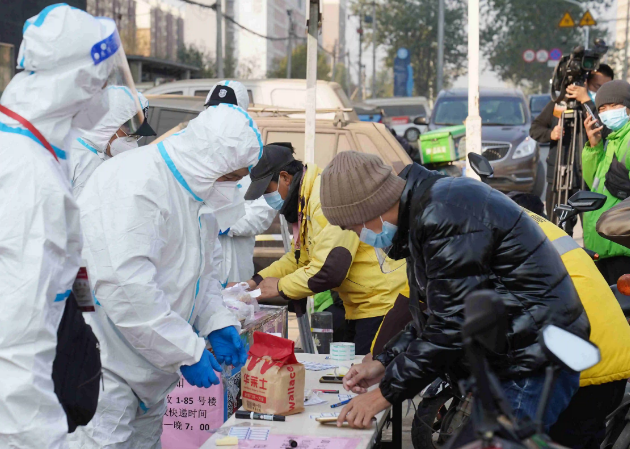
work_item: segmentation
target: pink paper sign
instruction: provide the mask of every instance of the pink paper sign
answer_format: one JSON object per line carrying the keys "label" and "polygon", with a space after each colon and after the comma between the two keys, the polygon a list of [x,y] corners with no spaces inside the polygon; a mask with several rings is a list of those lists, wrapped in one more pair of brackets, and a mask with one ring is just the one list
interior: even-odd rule
{"label": "pink paper sign", "polygon": [[297,448],[310,449],[356,449],[361,442],[361,439],[351,438],[335,437],[325,438],[313,436],[300,436],[278,435],[270,434],[267,440],[262,441],[250,440],[239,440],[238,445],[238,449],[275,449],[291,447],[290,442],[292,440],[298,443]]}
{"label": "pink paper sign", "polygon": [[224,421],[224,393],[221,385],[214,385],[210,388],[200,388],[190,385],[182,377],[173,392],[167,396],[167,407],[163,422],[163,430],[161,441],[163,449],[197,449],[213,435],[208,430],[220,428]]}

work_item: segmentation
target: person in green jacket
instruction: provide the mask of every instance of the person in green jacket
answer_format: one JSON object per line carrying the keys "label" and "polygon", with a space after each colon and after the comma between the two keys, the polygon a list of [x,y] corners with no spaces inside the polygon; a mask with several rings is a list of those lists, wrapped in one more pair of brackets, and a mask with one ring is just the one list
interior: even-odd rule
{"label": "person in green jacket", "polygon": [[[615,284],[621,275],[630,273],[630,250],[599,236],[596,230],[596,223],[601,215],[624,199],[630,196],[630,125],[629,121],[630,103],[630,84],[623,80],[616,80],[604,84],[597,93],[596,100],[597,110],[603,126],[589,115],[584,122],[588,140],[582,153],[583,178],[591,191],[604,194],[607,198],[604,207],[596,211],[584,213],[584,244],[587,249],[597,252],[600,257],[597,266],[608,283]],[[612,131],[606,139],[602,139],[601,131],[605,126]]]}

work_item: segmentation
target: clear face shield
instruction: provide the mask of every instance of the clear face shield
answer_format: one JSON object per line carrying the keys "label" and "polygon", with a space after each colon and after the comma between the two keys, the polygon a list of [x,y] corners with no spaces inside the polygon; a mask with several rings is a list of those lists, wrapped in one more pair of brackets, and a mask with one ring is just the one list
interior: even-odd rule
{"label": "clear face shield", "polygon": [[382,272],[382,273],[386,274],[391,273],[404,267],[406,260],[404,259],[400,260],[396,260],[389,258],[389,253],[392,247],[390,246],[385,248],[374,248],[377,259]]}
{"label": "clear face shield", "polygon": [[136,106],[136,110],[134,114],[123,126],[125,133],[135,136],[145,120],[144,111],[138,98],[136,89],[122,44],[114,21],[106,18],[99,18],[102,22],[111,32],[108,37],[93,46],[91,52],[92,59],[95,65],[106,64],[112,68],[104,86],[103,87],[124,89],[126,94],[132,98]]}

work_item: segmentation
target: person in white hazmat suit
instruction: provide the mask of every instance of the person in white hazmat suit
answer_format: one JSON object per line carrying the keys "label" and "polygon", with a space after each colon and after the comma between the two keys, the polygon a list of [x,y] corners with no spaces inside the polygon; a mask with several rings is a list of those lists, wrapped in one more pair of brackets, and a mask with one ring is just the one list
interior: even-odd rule
{"label": "person in white hazmat suit", "polygon": [[111,19],[95,18],[83,11],[62,4],[45,7],[38,15],[26,20],[17,65],[24,69],[11,80],[0,100],[0,188],[3,198],[0,204],[0,282],[3,290],[0,300],[0,433],[0,448],[66,448],[67,419],[55,393],[51,373],[57,345],[57,328],[79,267],[82,243],[78,207],[71,193],[64,143],[72,128],[91,129],[108,110],[103,88],[108,83],[124,82],[121,73],[130,71],[114,23]]}
{"label": "person in white hazmat suit", "polygon": [[[237,207],[232,208],[231,218],[242,215],[233,225],[228,226],[219,220],[220,229],[219,238],[223,252],[219,271],[222,286],[245,279],[250,279],[255,273],[253,258],[255,243],[255,237],[268,229],[278,212],[270,207],[262,197],[254,201],[244,201],[244,195],[251,182],[249,176],[245,176],[237,185],[237,198],[232,206],[243,205],[244,210],[237,212]],[[247,90],[243,84],[235,81],[225,80],[218,83],[209,92],[206,99],[206,108],[227,101],[232,101],[246,111],[250,103]],[[233,99],[231,90],[235,94]],[[226,94],[221,94],[223,89]]]}
{"label": "person in white hazmat suit", "polygon": [[[127,89],[113,86],[105,89],[109,104],[109,111],[97,124],[93,129],[84,133],[80,137],[73,140],[70,146],[69,157],[70,174],[73,193],[76,199],[82,191],[87,181],[96,168],[107,159],[128,150],[138,147],[138,139],[143,136],[156,134],[146,122],[146,112],[145,116],[145,122],[134,134],[130,134],[129,121],[135,117],[137,110],[134,98]],[[148,100],[140,92],[135,93],[144,112],[148,109]]]}
{"label": "person in white hazmat suit", "polygon": [[[246,362],[247,353],[238,333],[239,321],[223,306],[217,270],[220,247],[218,240],[219,226],[213,212],[228,206],[234,202],[237,183],[260,158],[263,144],[259,131],[246,111],[234,104],[218,104],[204,111],[189,123],[186,129],[158,143],[121,154],[102,165],[92,174],[79,199],[85,242],[84,254],[96,303],[96,312],[86,315],[101,344],[104,390],[100,396],[96,414],[88,426],[79,429],[69,437],[70,448],[159,448],[167,394],[173,390],[182,374],[190,384],[206,388],[219,382],[214,371],[221,371],[220,363],[240,365]],[[206,336],[217,359],[206,348]]]}

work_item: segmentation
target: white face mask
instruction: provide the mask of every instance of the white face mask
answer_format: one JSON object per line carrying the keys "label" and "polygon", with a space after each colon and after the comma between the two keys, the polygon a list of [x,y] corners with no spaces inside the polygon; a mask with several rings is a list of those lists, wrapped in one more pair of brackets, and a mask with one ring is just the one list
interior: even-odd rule
{"label": "white face mask", "polygon": [[110,144],[109,144],[111,156],[113,157],[119,154],[132,149],[138,148],[138,142],[135,140],[128,141],[125,137],[119,137],[115,140]]}
{"label": "white face mask", "polygon": [[243,197],[237,194],[237,182],[226,181],[224,182],[215,182],[214,187],[209,198],[205,203],[215,216],[219,225],[220,231],[225,231],[236,223],[245,213]]}

